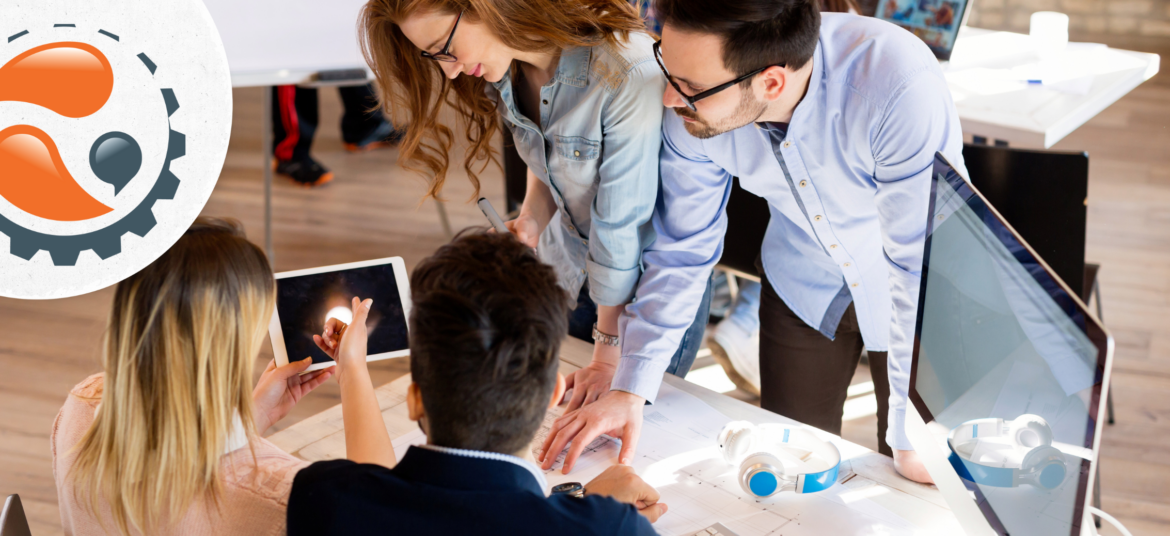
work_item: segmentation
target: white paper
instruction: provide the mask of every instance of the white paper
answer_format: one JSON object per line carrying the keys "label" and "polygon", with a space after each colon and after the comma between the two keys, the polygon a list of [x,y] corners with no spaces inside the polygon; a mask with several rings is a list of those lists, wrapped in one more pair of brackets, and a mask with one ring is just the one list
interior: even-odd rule
{"label": "white paper", "polygon": [[[785,492],[768,499],[758,500],[742,491],[736,479],[737,467],[727,464],[720,455],[717,444],[718,433],[730,419],[695,397],[664,383],[655,404],[646,406],[642,433],[632,465],[641,477],[657,489],[670,510],[653,525],[663,535],[691,535],[716,523],[724,524],[739,536],[763,536],[783,528],[784,535],[863,534],[915,534],[923,531],[868,498],[876,494],[899,493],[850,471],[848,463],[843,463],[839,480],[849,480],[845,486],[836,485],[822,492],[803,495]],[[617,462],[621,441],[602,435],[592,442],[578,459],[572,473],[563,476],[560,469],[565,453],[561,453],[552,469],[545,472],[550,486],[566,482],[586,483]],[[564,412],[561,407],[549,412],[532,446],[537,457],[552,424]]]}

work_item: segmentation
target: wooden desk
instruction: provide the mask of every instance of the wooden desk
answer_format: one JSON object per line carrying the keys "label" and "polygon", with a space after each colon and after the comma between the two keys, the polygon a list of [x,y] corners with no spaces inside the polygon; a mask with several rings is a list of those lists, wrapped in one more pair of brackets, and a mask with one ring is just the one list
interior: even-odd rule
{"label": "wooden desk", "polygon": [[[842,453],[842,475],[848,462],[853,473],[879,483],[877,489],[867,490],[865,497],[917,526],[915,533],[946,534],[961,534],[962,530],[936,487],[916,484],[897,475],[894,469],[892,459],[834,436],[833,442]],[[309,461],[344,458],[345,451],[341,406],[337,405],[267,438],[288,452]],[[793,425],[795,421],[666,374],[665,382],[698,398],[733,420],[747,420],[758,423],[771,422]],[[405,376],[375,389],[384,420],[392,440],[417,429],[417,424],[407,417],[405,394],[411,377]],[[592,357],[592,345],[568,337],[562,346],[560,371],[566,374],[586,365]]]}

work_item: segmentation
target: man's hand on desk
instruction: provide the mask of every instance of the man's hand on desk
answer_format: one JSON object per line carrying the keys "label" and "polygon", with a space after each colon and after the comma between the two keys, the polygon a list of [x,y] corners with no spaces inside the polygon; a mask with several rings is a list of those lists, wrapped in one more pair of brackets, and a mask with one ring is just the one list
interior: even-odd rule
{"label": "man's hand on desk", "polygon": [[666,504],[658,502],[660,497],[657,491],[638,476],[631,466],[625,465],[615,465],[610,467],[592,481],[585,485],[585,495],[593,495],[608,496],[620,502],[633,505],[652,523],[656,522],[668,509]]}
{"label": "man's hand on desk", "polygon": [[898,450],[894,449],[894,458],[895,468],[899,474],[908,479],[923,484],[934,484],[933,480],[915,451],[911,450]]}
{"label": "man's hand on desk", "polygon": [[554,423],[543,446],[542,469],[549,470],[562,450],[571,442],[571,447],[564,460],[562,472],[568,474],[586,446],[602,434],[622,438],[622,446],[619,455],[619,463],[629,464],[632,460],[641,431],[645,399],[634,394],[621,391],[611,391],[596,402],[566,414]]}
{"label": "man's hand on desk", "polygon": [[566,413],[574,411],[583,406],[591,404],[610,392],[610,387],[620,359],[620,347],[601,344],[595,344],[592,362],[585,367],[571,373],[566,378],[566,390],[572,393]]}

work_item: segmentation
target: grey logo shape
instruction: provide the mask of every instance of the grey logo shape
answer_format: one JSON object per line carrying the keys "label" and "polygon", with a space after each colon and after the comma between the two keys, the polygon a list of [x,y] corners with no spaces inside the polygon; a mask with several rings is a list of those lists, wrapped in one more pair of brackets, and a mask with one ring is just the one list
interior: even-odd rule
{"label": "grey logo shape", "polygon": [[[31,260],[39,250],[48,250],[55,266],[74,266],[81,250],[93,250],[103,261],[121,252],[121,237],[128,232],[144,238],[157,224],[152,209],[156,201],[163,199],[173,199],[181,180],[170,171],[171,162],[185,155],[185,135],[170,128],[165,161],[156,181],[147,195],[130,213],[104,228],[82,234],[66,236],[41,233],[24,228],[0,214],[0,232],[10,237],[10,253],[25,260]],[[161,88],[161,92],[167,109],[168,127],[170,123],[169,118],[180,108],[172,88]],[[158,67],[143,53],[137,56],[153,75]],[[115,132],[99,137],[91,151],[91,167],[93,167],[93,152],[106,144],[101,141]],[[101,31],[102,35],[118,40],[117,36]],[[111,166],[125,173],[126,167]],[[108,183],[114,183],[98,174],[99,178]],[[9,42],[23,34],[10,37]],[[115,184],[116,193],[122,188]]]}
{"label": "grey logo shape", "polygon": [[90,152],[89,161],[91,169],[99,179],[114,186],[116,196],[123,188],[139,171],[142,161],[142,152],[137,142],[130,136],[121,132],[109,132],[99,137],[93,144]]}

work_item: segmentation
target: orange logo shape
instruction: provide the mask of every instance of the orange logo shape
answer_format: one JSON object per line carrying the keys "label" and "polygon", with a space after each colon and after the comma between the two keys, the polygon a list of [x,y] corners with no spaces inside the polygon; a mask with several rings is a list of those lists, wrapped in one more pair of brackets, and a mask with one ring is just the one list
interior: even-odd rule
{"label": "orange logo shape", "polygon": [[29,125],[15,125],[0,132],[0,195],[18,208],[37,217],[58,221],[77,221],[89,219],[108,213],[111,209],[88,194],[68,172],[53,140],[43,131]]}
{"label": "orange logo shape", "polygon": [[58,42],[36,47],[17,56],[0,68],[0,101],[16,101],[39,105],[65,117],[80,118],[93,114],[105,105],[112,92],[114,79],[112,67],[106,57],[96,48],[87,44],[75,42]]}

